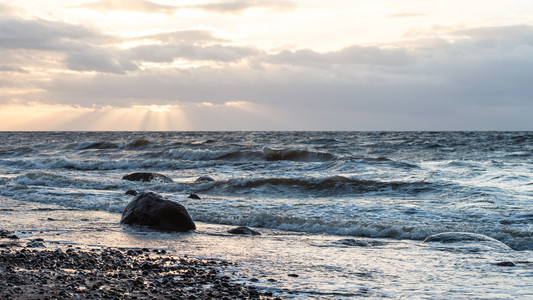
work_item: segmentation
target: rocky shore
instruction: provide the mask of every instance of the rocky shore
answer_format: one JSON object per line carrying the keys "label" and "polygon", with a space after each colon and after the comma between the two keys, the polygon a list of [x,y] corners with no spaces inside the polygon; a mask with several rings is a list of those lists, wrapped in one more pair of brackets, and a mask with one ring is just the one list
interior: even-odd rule
{"label": "rocky shore", "polygon": [[251,299],[279,299],[270,292],[262,292],[250,286],[244,286],[234,282],[227,276],[223,276],[223,269],[233,266],[233,262],[196,259],[172,255],[164,250],[152,249],[98,248],[87,249],[64,247],[54,249],[19,247],[4,244],[0,251],[0,299]]}

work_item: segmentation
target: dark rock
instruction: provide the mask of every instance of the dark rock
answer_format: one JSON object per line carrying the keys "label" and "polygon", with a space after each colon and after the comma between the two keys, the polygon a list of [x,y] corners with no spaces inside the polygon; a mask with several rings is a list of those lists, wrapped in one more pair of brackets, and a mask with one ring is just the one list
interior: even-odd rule
{"label": "dark rock", "polygon": [[347,246],[367,247],[385,245],[386,243],[381,241],[371,240],[350,239],[349,239],[341,239],[334,243],[336,243]]}
{"label": "dark rock", "polygon": [[300,276],[297,274],[288,274],[289,277],[293,277],[296,278]]}
{"label": "dark rock", "polygon": [[202,199],[196,194],[193,193],[189,194],[188,198],[192,199],[196,199],[198,200]]}
{"label": "dark rock", "polygon": [[367,242],[362,240],[350,239],[343,239],[338,241],[342,244],[344,245],[351,246],[365,247],[369,247],[371,245]]}
{"label": "dark rock", "polygon": [[12,234],[12,232],[10,231],[0,229],[0,238],[5,238],[10,234]]}
{"label": "dark rock", "polygon": [[27,247],[34,248],[45,248],[45,246],[42,242],[36,241],[31,241],[26,244]]}
{"label": "dark rock", "polygon": [[129,190],[125,192],[126,195],[130,195],[135,196],[139,193],[135,190]]}
{"label": "dark rock", "polygon": [[147,182],[156,181],[167,182],[169,183],[174,181],[170,178],[164,175],[156,173],[154,173],[136,172],[138,173],[134,173],[127,175],[123,176],[122,180],[136,181]]}
{"label": "dark rock", "polygon": [[136,198],[129,203],[124,210],[122,216],[120,224],[128,224],[148,226],[155,229],[169,231],[175,231],[184,232],[196,229],[196,227],[185,207],[180,204],[169,200],[159,195],[152,192],[144,192],[137,195]]}
{"label": "dark rock", "polygon": [[227,231],[227,232],[232,234],[249,235],[260,235],[260,233],[251,229],[247,227],[238,227]]}
{"label": "dark rock", "polygon": [[515,267],[517,265],[513,262],[509,261],[506,261],[502,262],[494,263],[494,265],[499,266],[511,267]]}
{"label": "dark rock", "polygon": [[140,139],[135,141],[132,143],[128,145],[131,147],[142,147],[150,144],[151,143],[147,140],[143,139]]}
{"label": "dark rock", "polygon": [[215,181],[215,179],[209,176],[202,176],[198,178],[197,177],[196,182],[208,182]]}
{"label": "dark rock", "polygon": [[19,237],[17,235],[13,234],[7,234],[6,237],[10,239],[19,239]]}

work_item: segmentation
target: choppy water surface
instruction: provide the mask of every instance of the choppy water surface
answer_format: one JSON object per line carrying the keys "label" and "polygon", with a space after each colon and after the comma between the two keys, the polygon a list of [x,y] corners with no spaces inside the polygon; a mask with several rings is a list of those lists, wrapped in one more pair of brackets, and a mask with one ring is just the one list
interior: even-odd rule
{"label": "choppy water surface", "polygon": [[[296,278],[264,284],[305,291],[307,296],[353,296],[392,297],[411,295],[446,298],[446,291],[456,296],[509,297],[531,295],[533,289],[526,286],[519,287],[519,281],[532,281],[533,219],[533,132],[191,132],[11,133],[0,133],[0,194],[10,199],[60,205],[82,211],[105,211],[116,217],[132,198],[123,194],[127,189],[152,190],[185,205],[194,219],[202,224],[196,234],[178,238],[196,244],[194,248],[181,247],[181,251],[248,261],[252,272],[254,263],[271,276],[290,272],[282,266],[299,267],[302,273],[307,273],[306,284]],[[493,238],[504,246],[481,242],[441,244],[423,243],[425,237],[442,232],[470,232]],[[264,234],[260,237],[238,241],[248,252],[240,252],[233,248],[236,238],[219,237],[225,225],[242,225],[258,227]],[[139,171],[161,173],[173,179],[172,183],[159,182],[145,183],[123,181],[121,176]],[[437,294],[428,282],[407,279],[418,274],[431,278],[441,276],[443,286]],[[520,262],[510,271],[492,263],[507,259]],[[196,182],[197,177],[208,175],[216,181]],[[201,201],[186,198],[189,193],[199,194]],[[163,236],[167,247],[172,237]],[[489,279],[481,280],[480,273],[486,273]],[[218,248],[209,247],[209,243],[218,243]],[[462,281],[461,289],[452,290]],[[516,289],[503,289],[510,284]]]}

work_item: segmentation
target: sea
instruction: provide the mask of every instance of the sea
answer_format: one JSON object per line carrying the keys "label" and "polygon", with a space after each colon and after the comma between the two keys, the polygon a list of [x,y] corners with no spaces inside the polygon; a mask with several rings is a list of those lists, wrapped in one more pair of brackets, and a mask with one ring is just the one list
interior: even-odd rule
{"label": "sea", "polygon": [[[153,247],[193,257],[235,261],[235,266],[227,270],[235,280],[286,298],[299,299],[396,298],[447,299],[516,299],[533,298],[533,132],[0,132],[0,229],[14,231],[23,238],[41,237],[49,247],[62,244],[92,247]],[[125,194],[127,190],[152,191],[185,206],[198,227],[196,231],[185,233],[159,232],[148,228],[119,225],[122,210],[135,197]],[[135,182],[123,180],[123,176],[136,172],[154,172],[170,177],[172,181]],[[240,236],[226,233],[237,226],[247,226],[262,234],[255,236]],[[206,175],[213,181],[196,181]],[[198,195],[200,199],[189,198],[190,193]]]}

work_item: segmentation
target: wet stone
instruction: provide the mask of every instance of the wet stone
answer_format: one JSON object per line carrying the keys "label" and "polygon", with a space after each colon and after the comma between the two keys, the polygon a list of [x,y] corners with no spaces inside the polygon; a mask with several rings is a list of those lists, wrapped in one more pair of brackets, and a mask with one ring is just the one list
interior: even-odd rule
{"label": "wet stone", "polygon": [[247,227],[238,227],[227,231],[228,233],[242,235],[261,235],[260,233]]}
{"label": "wet stone", "polygon": [[509,261],[502,261],[504,262],[500,262],[493,264],[497,266],[511,267],[515,267],[517,265],[513,262]]}

